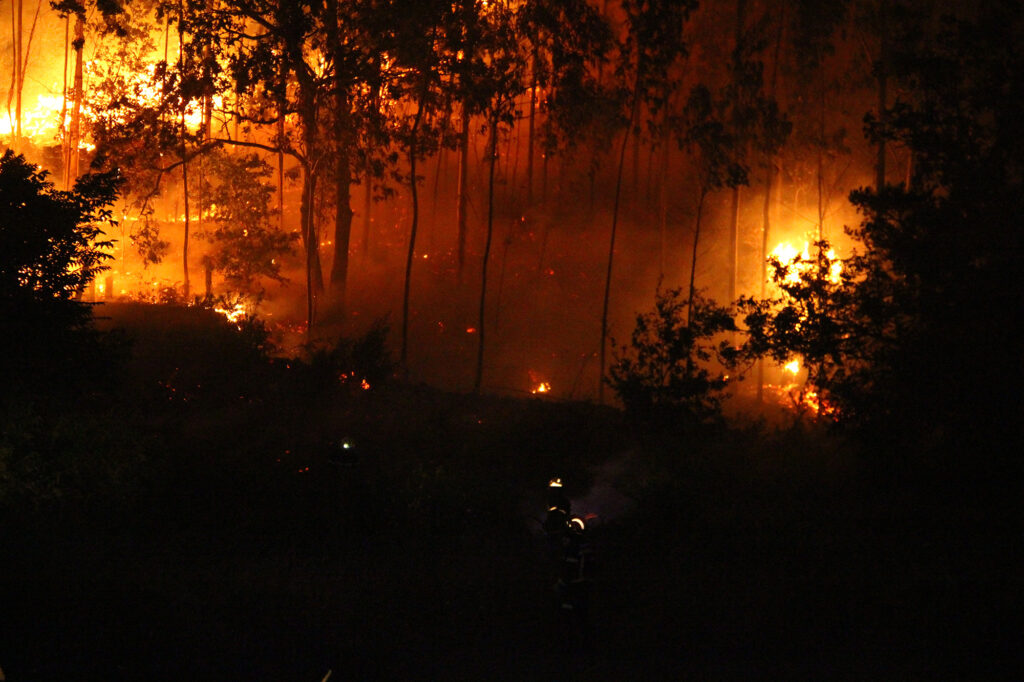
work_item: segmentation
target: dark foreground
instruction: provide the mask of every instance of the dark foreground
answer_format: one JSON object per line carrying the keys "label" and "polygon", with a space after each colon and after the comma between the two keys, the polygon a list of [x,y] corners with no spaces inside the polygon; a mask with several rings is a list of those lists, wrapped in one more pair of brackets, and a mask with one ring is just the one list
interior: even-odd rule
{"label": "dark foreground", "polygon": [[[899,453],[865,452],[804,428],[735,428],[700,438],[643,448],[619,413],[587,405],[464,396],[394,385],[362,392],[322,381],[302,368],[258,363],[236,348],[202,344],[196,330],[134,318],[135,353],[117,393],[62,417],[43,415],[48,439],[24,426],[38,463],[7,474],[0,541],[0,664],[8,680],[321,680],[376,679],[1019,679],[1022,579],[1017,560],[1023,535],[1010,497],[1017,482],[977,474],[977,468],[894,464]],[[539,528],[545,482],[562,475],[578,510],[601,514],[589,525],[598,558],[591,617],[584,627],[564,617],[551,593],[554,577]]]}

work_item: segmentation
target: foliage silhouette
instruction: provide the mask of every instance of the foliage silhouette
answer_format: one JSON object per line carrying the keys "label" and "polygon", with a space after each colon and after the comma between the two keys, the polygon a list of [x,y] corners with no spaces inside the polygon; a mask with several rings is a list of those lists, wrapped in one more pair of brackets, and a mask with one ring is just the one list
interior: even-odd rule
{"label": "foliage silhouette", "polygon": [[686,430],[716,421],[720,415],[721,404],[728,381],[723,371],[733,365],[738,358],[728,341],[720,339],[720,334],[736,330],[731,311],[698,294],[684,296],[681,288],[657,291],[654,310],[638,314],[630,344],[617,347],[613,353],[614,360],[609,370],[608,382],[631,415],[643,424]]}

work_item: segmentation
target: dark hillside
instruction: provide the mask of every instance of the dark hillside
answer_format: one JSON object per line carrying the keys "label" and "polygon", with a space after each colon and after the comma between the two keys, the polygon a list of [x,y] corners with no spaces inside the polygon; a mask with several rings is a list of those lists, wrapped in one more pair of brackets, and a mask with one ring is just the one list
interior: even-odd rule
{"label": "dark hillside", "polygon": [[[13,471],[3,474],[0,664],[9,680],[127,679],[296,680],[345,679],[847,679],[994,678],[1018,661],[1017,639],[1007,622],[1020,616],[1021,579],[1008,558],[1021,542],[1015,523],[992,515],[995,500],[956,506],[935,497],[938,486],[905,487],[877,474],[857,450],[806,428],[787,431],[739,430],[641,453],[619,411],[588,405],[451,394],[391,382],[366,391],[328,380],[300,361],[267,360],[217,315],[189,309],[129,306],[109,313],[134,342],[117,397],[108,395],[65,416],[78,469],[38,474],[28,492]],[[602,513],[589,524],[597,558],[592,615],[586,632],[564,619],[552,592],[555,577],[540,530],[545,482],[556,474],[564,479],[576,510]],[[6,453],[23,447],[5,438]]]}

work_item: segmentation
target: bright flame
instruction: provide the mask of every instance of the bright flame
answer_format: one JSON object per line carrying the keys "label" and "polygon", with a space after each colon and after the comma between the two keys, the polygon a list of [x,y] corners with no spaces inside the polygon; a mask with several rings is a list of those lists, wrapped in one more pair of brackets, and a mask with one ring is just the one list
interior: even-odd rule
{"label": "bright flame", "polygon": [[[781,242],[773,249],[770,255],[777,259],[780,264],[789,266],[787,274],[783,281],[784,284],[795,285],[800,283],[805,275],[814,265],[809,250],[809,243],[805,240],[802,249],[798,249],[788,242]],[[828,281],[836,285],[841,284],[842,262],[838,257],[834,248],[829,248],[824,254],[829,264]]]}
{"label": "bright flame", "polygon": [[224,316],[230,322],[237,325],[245,317],[247,313],[245,305],[241,303],[236,303],[231,309],[220,307],[214,308],[214,311]]}
{"label": "bright flame", "polygon": [[800,364],[799,360],[794,360],[784,365],[784,370],[794,375],[798,374],[800,370]]}
{"label": "bright flame", "polygon": [[531,384],[530,392],[533,394],[539,394],[551,392],[551,383],[541,378],[538,373],[531,370],[528,371]]}

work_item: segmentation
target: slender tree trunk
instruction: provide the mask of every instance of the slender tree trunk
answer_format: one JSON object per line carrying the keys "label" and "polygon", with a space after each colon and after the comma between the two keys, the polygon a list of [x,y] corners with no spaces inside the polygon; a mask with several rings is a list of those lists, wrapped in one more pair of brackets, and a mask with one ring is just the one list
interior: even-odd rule
{"label": "slender tree trunk", "polygon": [[[766,160],[765,195],[763,207],[763,221],[762,238],[760,254],[760,296],[763,301],[767,294],[767,256],[771,230],[771,210],[773,186],[773,179],[776,173],[774,162],[774,152],[768,152]],[[783,32],[785,24],[785,15],[783,11],[778,20],[778,25],[770,85],[771,96],[774,100],[777,95],[778,70]],[[757,361],[757,400],[760,404],[763,400],[764,378],[764,359],[759,357]],[[781,195],[781,190],[777,193]]]}
{"label": "slender tree trunk", "polygon": [[536,105],[538,84],[537,77],[537,66],[538,56],[537,47],[534,47],[531,59],[531,79],[528,124],[528,134],[526,176],[527,191],[526,196],[526,206],[528,210],[532,208],[533,194],[533,180],[534,158]]}
{"label": "slender tree trunk", "polygon": [[[767,275],[767,255],[770,236],[771,220],[771,204],[774,169],[770,154],[766,165],[765,188],[765,195],[763,205],[763,222],[760,259],[760,296],[762,300],[766,297]],[[757,365],[757,399],[760,403],[763,398],[764,370],[764,359],[759,357]]]}
{"label": "slender tree trunk", "polygon": [[[183,296],[186,302],[190,294],[188,255],[190,223],[188,166],[186,140],[187,131],[186,126],[186,103],[183,99],[180,117],[180,140],[182,160],[183,197],[184,207],[184,224],[182,257],[183,277]],[[183,68],[185,55],[181,8],[179,4],[178,36],[179,40],[179,62]]]}
{"label": "slender tree trunk", "polygon": [[408,152],[410,169],[410,187],[412,203],[412,211],[409,243],[406,262],[403,295],[402,332],[400,363],[403,368],[407,369],[408,330],[409,326],[409,310],[412,267],[414,258],[417,233],[419,208],[416,171],[417,137],[420,124],[422,119],[429,80],[424,77],[416,112],[410,134],[410,140]]}
{"label": "slender tree trunk", "polygon": [[548,180],[549,158],[550,154],[544,149],[542,152],[542,177],[541,200],[542,204],[547,203],[548,193]]}
{"label": "slender tree trunk", "polygon": [[[735,184],[732,189],[732,200],[730,224],[730,238],[729,247],[730,253],[728,291],[728,299],[730,303],[735,300],[738,287],[739,233],[740,186]],[[738,79],[740,71],[742,51],[743,31],[745,20],[746,0],[737,0],[734,31],[733,78]],[[741,105],[740,96],[737,95],[733,105],[733,128],[736,134],[742,139],[739,111]],[[743,152],[737,151],[736,161],[739,161]],[[739,82],[736,81],[737,90],[739,93]]]}
{"label": "slender tree trunk", "polygon": [[285,114],[284,107],[281,106],[277,123],[278,151],[277,155],[278,171],[278,224],[279,230],[284,231],[285,202],[284,198],[285,190],[284,165],[284,153],[283,149],[285,142]]}
{"label": "slender tree trunk", "polygon": [[303,166],[303,185],[300,215],[302,226],[301,234],[305,253],[305,263],[307,306],[307,334],[312,334],[312,329],[315,322],[316,302],[318,288],[316,285],[314,273],[315,268],[314,264],[318,262],[318,247],[316,240],[313,215],[315,211],[314,203],[315,185],[315,176],[307,161]]}
{"label": "slender tree trunk", "polygon": [[346,313],[346,291],[353,212],[351,208],[351,187],[353,180],[351,166],[352,129],[351,112],[351,103],[349,99],[347,75],[343,67],[344,59],[342,42],[339,36],[342,21],[338,0],[327,0],[328,19],[327,34],[330,45],[334,51],[333,97],[334,177],[335,211],[334,250],[330,280],[335,300],[333,305],[343,317]]}
{"label": "slender tree trunk", "polygon": [[373,200],[373,181],[370,163],[367,163],[363,176],[364,186],[362,220],[362,252],[364,261],[369,252],[369,247],[371,232]]}
{"label": "slender tree trunk", "polygon": [[[633,166],[632,171],[632,188],[630,204],[633,208],[634,214],[639,206],[640,188],[640,178],[641,172],[640,168],[641,144],[639,129],[632,132],[632,140],[633,144],[632,157]],[[638,123],[634,121],[634,127],[638,127]]]}
{"label": "slender tree trunk", "polygon": [[[19,83],[19,87],[17,95],[19,111],[18,116],[20,125],[22,116],[21,111],[24,82],[24,77],[27,72],[31,53],[32,44],[42,4],[42,0],[38,0],[36,9],[33,18],[28,37],[28,41],[24,48],[23,58],[20,69]],[[21,12],[22,0],[18,0],[19,16]],[[18,39],[20,43],[22,29],[19,25],[19,34]],[[21,134],[19,129],[19,136]]]}
{"label": "slender tree trunk", "polygon": [[65,190],[70,189],[67,183],[68,178],[68,174],[67,170],[69,157],[68,136],[65,128],[67,121],[68,89],[68,64],[70,52],[70,15],[65,17],[64,58],[63,69],[62,105],[60,117],[60,131],[62,146],[62,176],[63,186]]}
{"label": "slender tree trunk", "polygon": [[[876,64],[876,75],[878,83],[878,90],[877,119],[880,124],[884,124],[886,119],[887,97],[887,73],[888,45],[885,8],[887,2],[883,0],[879,4],[879,19],[880,51],[879,58]],[[876,171],[876,191],[881,192],[885,185],[886,177],[886,145],[884,136],[879,136],[877,152]]]}
{"label": "slender tree trunk", "polygon": [[611,232],[610,236],[601,324],[601,331],[599,357],[599,370],[598,401],[600,405],[604,403],[604,380],[611,281],[613,268],[615,244],[616,240],[626,150],[638,113],[640,96],[639,91],[640,77],[642,70],[638,62],[633,91],[633,99],[629,123],[624,133],[617,172]]}
{"label": "slender tree trunk", "polygon": [[310,296],[315,300],[324,289],[324,280],[319,251],[319,245],[316,224],[316,211],[315,200],[318,181],[319,163],[316,108],[313,87],[307,74],[304,73],[299,85],[300,115],[304,145],[306,149],[307,159],[304,169],[303,190],[303,198],[301,210],[303,243],[306,250],[309,273],[308,278],[313,288]]}
{"label": "slender tree trunk", "polygon": [[707,194],[707,189],[703,186],[700,192],[695,222],[695,230],[691,260],[691,269],[689,281],[688,303],[687,310],[687,327],[689,327],[692,321],[692,314],[693,304],[695,297],[695,277],[697,262],[699,239],[701,227],[703,208]]}
{"label": "slender tree trunk", "polygon": [[21,61],[18,49],[18,42],[17,38],[18,30],[18,25],[17,4],[12,1],[11,8],[11,17],[12,39],[11,45],[12,51],[12,55],[11,62],[12,66],[11,79],[11,85],[8,91],[8,96],[6,104],[7,112],[12,132],[11,146],[16,152],[18,147],[18,141],[17,136],[18,128],[18,124],[12,113],[12,106],[14,95],[18,88],[19,68]]}
{"label": "slender tree trunk", "polygon": [[22,137],[22,96],[24,79],[23,60],[23,4],[22,0],[13,0],[11,10],[16,12],[16,24],[14,37],[16,54],[14,67],[15,71],[15,133],[14,137],[16,150],[21,149]]}
{"label": "slender tree trunk", "polygon": [[351,206],[351,195],[352,175],[350,163],[350,121],[348,113],[349,101],[343,90],[335,99],[336,110],[335,137],[336,150],[335,157],[335,191],[336,203],[334,241],[334,257],[331,273],[331,282],[337,301],[337,306],[343,315],[346,310],[346,289],[349,260],[349,246],[353,213]]}
{"label": "slender tree trunk", "polygon": [[728,284],[728,300],[731,302],[735,300],[738,287],[738,272],[739,230],[739,212],[741,191],[739,185],[732,187],[732,192],[729,245],[730,255],[729,267],[730,273]]}
{"label": "slender tree trunk", "polygon": [[497,145],[498,141],[497,131],[498,121],[497,113],[493,113],[490,125],[490,135],[491,139],[490,150],[490,159],[488,185],[488,207],[487,230],[483,259],[481,279],[481,290],[478,320],[478,345],[477,364],[474,385],[474,393],[480,393],[482,383],[485,342],[485,318],[488,265],[493,233],[494,183],[494,174],[497,158],[498,149]]}
{"label": "slender tree trunk", "polygon": [[81,109],[83,94],[83,70],[84,30],[85,22],[82,16],[76,17],[75,38],[72,44],[75,51],[75,68],[72,111],[68,143],[69,147],[66,186],[72,187],[79,174],[79,152]]}
{"label": "slender tree trunk", "polygon": [[464,273],[466,244],[468,235],[467,218],[468,174],[470,133],[470,118],[468,102],[464,102],[462,112],[462,126],[460,132],[459,166],[457,207],[457,275],[460,282]]}
{"label": "slender tree trunk", "polygon": [[825,88],[825,77],[823,65],[819,65],[820,76],[819,91],[819,143],[817,151],[817,167],[816,171],[817,193],[817,215],[818,213],[817,237],[819,241],[824,238],[824,215],[825,211],[824,198],[824,159],[825,137],[825,105],[826,101]]}

